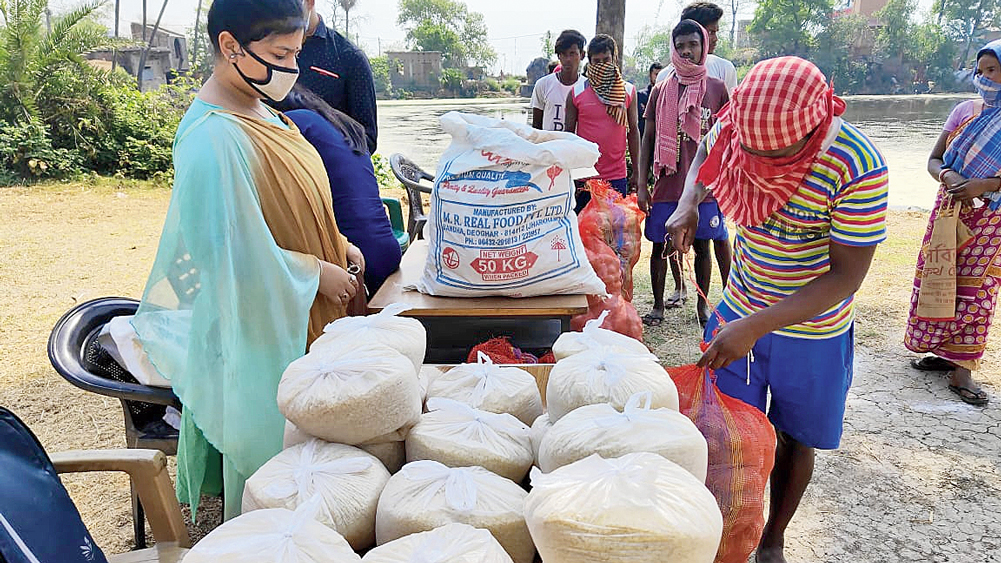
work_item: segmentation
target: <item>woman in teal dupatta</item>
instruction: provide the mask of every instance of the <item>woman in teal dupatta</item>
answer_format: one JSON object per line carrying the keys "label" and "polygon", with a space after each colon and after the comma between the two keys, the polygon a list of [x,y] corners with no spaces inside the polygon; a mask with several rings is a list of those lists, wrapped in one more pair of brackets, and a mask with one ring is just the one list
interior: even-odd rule
{"label": "woman in teal dupatta", "polygon": [[180,124],[174,143],[175,184],[156,259],[133,324],[152,363],[170,383],[184,406],[179,439],[177,497],[196,513],[200,495],[224,493],[226,519],[239,514],[244,481],[281,449],[284,422],[276,403],[277,386],[285,366],[305,353],[307,343],[320,334],[325,324],[341,316],[357,289],[357,280],[345,270],[349,262],[363,266],[362,254],[339,234],[331,209],[330,190],[321,158],[291,122],[263,105],[262,99],[281,100],[297,79],[296,59],[307,23],[301,0],[214,0],[208,16],[208,29],[216,56],[214,71]]}

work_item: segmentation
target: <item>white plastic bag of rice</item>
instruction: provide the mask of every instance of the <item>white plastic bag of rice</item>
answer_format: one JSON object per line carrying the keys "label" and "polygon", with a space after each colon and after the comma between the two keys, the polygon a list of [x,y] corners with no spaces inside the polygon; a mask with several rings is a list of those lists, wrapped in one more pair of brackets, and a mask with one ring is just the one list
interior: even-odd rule
{"label": "white plastic bag of rice", "polygon": [[641,392],[651,392],[651,408],[669,408],[678,411],[679,399],[676,387],[666,370],[660,366],[652,354],[633,354],[609,347],[600,347],[578,353],[558,361],[551,371],[547,385],[547,411],[553,424],[569,412],[581,406],[592,404],[608,403],[618,409],[622,409],[631,396]]}
{"label": "white plastic bag of rice", "polygon": [[642,452],[608,460],[594,455],[546,474],[537,469],[532,472],[532,489],[526,500],[525,513],[526,521],[541,557],[547,563],[604,563],[613,562],[646,563],[713,563],[722,535],[722,516],[715,499],[704,484],[678,465],[656,454]]}
{"label": "white plastic bag of rice", "polygon": [[375,548],[367,553],[362,560],[365,563],[513,563],[510,557],[489,531],[475,528],[462,523],[453,523],[425,532],[421,532],[398,539]]}
{"label": "white plastic bag of rice", "polygon": [[494,413],[509,413],[527,425],[531,424],[543,411],[542,399],[535,377],[528,372],[519,368],[494,364],[490,357],[479,351],[477,363],[462,364],[436,376],[430,383],[428,389],[428,398],[438,397],[456,400],[478,409]]}
{"label": "white plastic bag of rice", "polygon": [[322,502],[318,498],[301,505],[294,511],[283,508],[257,510],[243,514],[222,524],[197,543],[183,558],[184,563],[357,563],[362,560],[339,533],[316,520]]}
{"label": "white plastic bag of rice", "polygon": [[578,353],[599,347],[605,346],[641,355],[650,353],[647,347],[641,342],[633,338],[608,329],[600,328],[610,312],[605,311],[596,319],[592,319],[586,322],[582,331],[578,332],[565,332],[560,335],[552,347],[552,351],[557,361]]}
{"label": "white plastic bag of rice", "polygon": [[411,360],[414,366],[415,372],[420,370],[425,358],[427,339],[425,327],[416,319],[398,316],[410,307],[399,303],[389,305],[378,313],[366,316],[346,316],[329,323],[324,329],[324,333],[311,344],[310,351],[328,348],[348,349],[374,342],[385,345],[396,350]]}
{"label": "white plastic bag of rice", "polygon": [[242,507],[244,514],[258,509],[279,508],[293,509],[310,499],[319,498],[323,503],[318,519],[341,534],[355,550],[372,546],[375,540],[375,523],[378,500],[391,475],[376,457],[355,447],[312,440],[285,450],[267,462],[246,481]]}
{"label": "white plastic bag of rice", "polygon": [[326,347],[292,362],[283,373],[278,389],[277,402],[282,414],[302,431],[326,441],[353,445],[363,443],[416,422],[421,414],[420,392],[415,370],[410,360],[392,348],[376,344],[369,344],[364,346],[336,348]]}
{"label": "white plastic bag of rice", "polygon": [[530,438],[535,458],[536,465],[538,465],[539,459],[539,452],[542,441],[549,430],[552,426],[548,413],[544,413],[535,420],[531,426],[530,431]]}
{"label": "white plastic bag of rice", "polygon": [[535,548],[524,520],[524,500],[527,494],[518,484],[480,467],[449,468],[437,462],[426,460],[409,463],[389,481],[380,498],[376,526],[377,544],[382,544],[416,533],[431,530],[450,523],[457,522],[489,530],[516,563],[533,563]]}
{"label": "white plastic bag of rice", "polygon": [[304,443],[315,438],[304,432],[297,427],[291,422],[286,420],[284,429],[283,440],[283,449],[287,449],[293,446]]}
{"label": "white plastic bag of rice", "polygon": [[529,434],[530,428],[510,414],[489,413],[452,400],[436,398],[428,401],[429,412],[423,415],[420,421],[411,431],[406,441],[407,461],[432,460],[450,467],[481,466],[497,474],[516,482],[523,480],[534,460]]}
{"label": "white plastic bag of rice", "polygon": [[547,473],[596,453],[606,459],[617,458],[629,453],[648,452],[659,454],[683,467],[704,483],[706,478],[708,463],[708,448],[706,440],[692,421],[680,412],[665,408],[650,409],[650,393],[639,393],[630,398],[622,412],[607,404],[586,405],[573,410],[554,424],[541,441],[538,459],[538,468]]}

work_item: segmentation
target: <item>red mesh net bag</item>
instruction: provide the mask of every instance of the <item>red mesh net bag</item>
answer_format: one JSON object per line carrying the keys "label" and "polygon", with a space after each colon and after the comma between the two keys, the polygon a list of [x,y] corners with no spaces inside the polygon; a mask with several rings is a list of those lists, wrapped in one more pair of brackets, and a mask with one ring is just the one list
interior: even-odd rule
{"label": "red mesh net bag", "polygon": [[642,223],[644,216],[640,210],[635,195],[624,197],[607,182],[600,180],[589,180],[586,185],[591,193],[591,200],[578,216],[578,222],[583,243],[588,250],[597,251],[600,246],[611,248],[618,258],[621,284],[621,292],[626,301],[632,301],[633,283],[632,272],[640,257],[642,237]]}
{"label": "red mesh net bag", "polygon": [[478,352],[482,352],[489,357],[496,364],[534,364],[539,363],[539,359],[532,354],[523,351],[512,345],[508,337],[495,337],[472,348],[467,358],[467,363],[478,363]]}
{"label": "red mesh net bag", "polygon": [[571,320],[571,329],[575,331],[582,331],[584,326],[587,321],[598,318],[605,310],[609,311],[609,315],[601,326],[605,328],[636,339],[642,342],[643,336],[643,324],[634,306],[619,295],[613,295],[606,299],[599,296],[588,296],[589,309],[587,313],[575,316]]}
{"label": "red mesh net bag", "polygon": [[706,438],[709,448],[709,461],[706,485],[716,498],[722,513],[724,523],[722,540],[714,562],[718,563],[746,563],[758,545],[764,525],[764,498],[765,488],[774,464],[776,441],[775,431],[764,413],[754,407],[720,392],[715,383],[715,374],[694,364],[667,369],[679,391],[680,411],[691,419]]}
{"label": "red mesh net bag", "polygon": [[595,245],[594,248],[585,245],[585,252],[590,263],[598,276],[605,284],[605,290],[610,295],[620,295],[622,290],[622,282],[620,262],[614,251],[609,247],[605,245]]}

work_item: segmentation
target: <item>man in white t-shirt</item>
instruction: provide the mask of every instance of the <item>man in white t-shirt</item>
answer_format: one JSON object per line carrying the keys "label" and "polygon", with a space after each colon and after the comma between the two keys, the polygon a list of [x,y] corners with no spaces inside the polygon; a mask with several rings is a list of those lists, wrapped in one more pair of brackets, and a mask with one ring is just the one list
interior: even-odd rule
{"label": "man in white t-shirt", "polygon": [[585,79],[578,73],[586,40],[582,34],[575,30],[565,30],[558,37],[555,44],[555,51],[561,67],[559,71],[545,76],[537,81],[534,87],[532,98],[533,117],[532,122],[534,128],[551,131],[565,131],[566,103],[568,94],[576,84]]}
{"label": "man in white t-shirt", "polygon": [[[729,61],[713,54],[718,42],[719,23],[724,13],[722,8],[710,2],[696,2],[684,8],[680,16],[680,20],[690,19],[696,21],[707,30],[709,38],[709,54],[705,63],[709,77],[716,78],[724,82],[731,97],[737,85],[737,74],[734,65]],[[657,82],[665,80],[674,68],[670,65],[658,74]]]}

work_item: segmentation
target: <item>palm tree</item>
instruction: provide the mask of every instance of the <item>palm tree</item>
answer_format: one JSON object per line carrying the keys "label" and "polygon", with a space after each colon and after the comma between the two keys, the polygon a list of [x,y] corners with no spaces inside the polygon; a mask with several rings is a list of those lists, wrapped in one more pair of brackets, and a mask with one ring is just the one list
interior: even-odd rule
{"label": "palm tree", "polygon": [[0,121],[25,122],[40,119],[37,102],[51,86],[51,78],[62,68],[77,67],[84,74],[93,71],[84,59],[82,54],[114,43],[100,26],[88,25],[89,17],[102,6],[104,0],[86,0],[81,5],[51,22],[51,30],[47,30],[44,20],[49,0],[0,0],[0,15],[2,22],[0,29]]}
{"label": "palm tree", "polygon": [[350,10],[354,8],[359,0],[337,0],[339,5],[341,6],[344,11],[345,15],[345,37],[349,37],[349,14]]}

